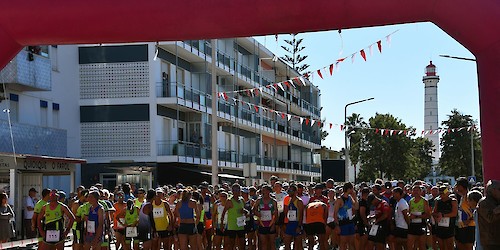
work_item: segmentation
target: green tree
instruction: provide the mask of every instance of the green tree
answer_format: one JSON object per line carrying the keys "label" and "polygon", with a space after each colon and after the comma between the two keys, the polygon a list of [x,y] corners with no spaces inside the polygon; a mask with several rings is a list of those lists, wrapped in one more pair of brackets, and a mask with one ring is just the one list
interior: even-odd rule
{"label": "green tree", "polygon": [[409,171],[412,173],[408,173],[408,176],[413,176],[418,179],[422,179],[429,175],[431,171],[433,159],[432,154],[434,150],[432,141],[428,140],[427,138],[417,137],[414,142],[411,154],[413,158],[413,167]]}
{"label": "green tree", "polygon": [[301,74],[305,74],[307,69],[310,65],[302,62],[309,56],[307,55],[303,55],[299,54],[305,49],[305,46],[302,46],[303,38],[297,38],[297,34],[291,34],[291,39],[285,39],[284,42],[288,45],[280,47],[285,50],[288,54],[281,58],[290,65],[298,72]]}
{"label": "green tree", "polygon": [[362,146],[363,142],[363,138],[365,137],[365,128],[368,126],[361,115],[354,112],[351,116],[347,117],[347,121],[345,125],[347,130],[346,132],[348,137],[349,149],[349,158],[351,163],[355,166],[359,163]]}
{"label": "green tree", "polygon": [[477,129],[469,129],[467,128],[473,126],[477,127],[477,122],[473,120],[471,115],[467,115],[463,114],[456,109],[453,109],[447,120],[442,122],[445,130],[441,141],[442,151],[439,163],[442,173],[455,177],[471,175],[471,159],[472,161],[471,147],[473,144],[474,152],[474,168],[477,179],[482,179],[482,165],[481,144],[480,135]]}

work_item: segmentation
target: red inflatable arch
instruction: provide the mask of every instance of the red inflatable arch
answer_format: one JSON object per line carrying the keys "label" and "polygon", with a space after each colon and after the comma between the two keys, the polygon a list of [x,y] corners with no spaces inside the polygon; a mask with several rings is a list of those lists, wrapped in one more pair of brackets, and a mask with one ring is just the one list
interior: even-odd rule
{"label": "red inflatable arch", "polygon": [[500,179],[500,168],[496,166],[500,161],[500,133],[495,132],[500,125],[500,35],[500,0],[413,0],[405,1],[383,0],[376,1],[336,0],[204,0],[150,0],[146,1],[128,0],[96,0],[74,1],[32,0],[0,1],[0,68],[4,67],[18,52],[23,46],[43,44],[73,44],[181,40],[236,37],[283,33],[289,33],[374,26],[403,23],[431,21],[471,51],[477,60],[480,100],[484,174],[486,179]]}

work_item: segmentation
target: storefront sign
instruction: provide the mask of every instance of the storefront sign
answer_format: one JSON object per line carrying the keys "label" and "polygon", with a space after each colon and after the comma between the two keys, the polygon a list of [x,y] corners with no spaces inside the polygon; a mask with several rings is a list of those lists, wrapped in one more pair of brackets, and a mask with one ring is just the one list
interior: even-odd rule
{"label": "storefront sign", "polygon": [[4,170],[15,169],[23,171],[52,172],[59,172],[74,171],[75,168],[74,163],[71,163],[59,161],[55,161],[48,159],[31,159],[17,158],[17,166],[12,156],[0,156],[0,170]]}

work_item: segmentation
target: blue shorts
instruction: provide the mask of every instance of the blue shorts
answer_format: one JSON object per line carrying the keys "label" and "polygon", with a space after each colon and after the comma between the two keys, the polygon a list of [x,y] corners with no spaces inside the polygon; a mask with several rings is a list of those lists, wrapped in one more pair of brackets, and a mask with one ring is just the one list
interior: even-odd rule
{"label": "blue shorts", "polygon": [[295,237],[302,234],[302,230],[298,233],[297,234],[298,223],[297,221],[294,221],[286,223],[285,234]]}
{"label": "blue shorts", "polygon": [[354,223],[348,223],[350,224],[341,225],[340,228],[340,235],[343,236],[351,236],[355,234],[355,227]]}

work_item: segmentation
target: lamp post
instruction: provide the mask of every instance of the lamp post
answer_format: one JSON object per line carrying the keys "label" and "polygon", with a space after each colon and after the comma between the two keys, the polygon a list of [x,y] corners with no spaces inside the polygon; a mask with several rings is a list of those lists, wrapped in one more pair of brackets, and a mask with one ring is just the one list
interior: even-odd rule
{"label": "lamp post", "polygon": [[[348,138],[347,129],[348,128],[344,127],[345,141],[345,181],[347,182],[349,179],[349,155]],[[373,97],[371,98],[365,99],[349,103],[345,105],[344,114],[344,126],[348,125],[347,124],[347,107],[352,105],[368,101],[375,99]],[[356,171],[354,174],[354,183],[356,180]]]}

